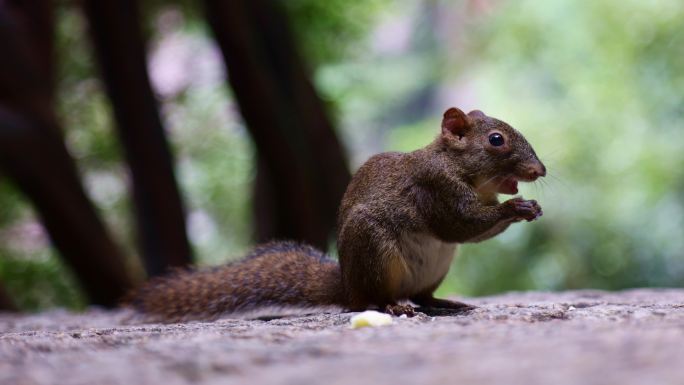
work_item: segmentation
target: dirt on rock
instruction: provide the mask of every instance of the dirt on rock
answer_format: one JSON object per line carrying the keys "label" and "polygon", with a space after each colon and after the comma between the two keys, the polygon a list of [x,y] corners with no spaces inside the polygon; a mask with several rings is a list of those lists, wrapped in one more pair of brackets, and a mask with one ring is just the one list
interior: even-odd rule
{"label": "dirt on rock", "polygon": [[479,307],[466,314],[439,316],[420,315],[413,318],[395,318],[392,325],[373,328],[351,329],[348,321],[354,313],[332,313],[257,320],[223,319],[213,322],[197,322],[178,324],[128,324],[130,315],[126,310],[110,311],[95,309],[77,314],[56,310],[32,315],[0,315],[0,384],[238,384],[467,384],[684,384],[684,290],[644,290],[618,292],[582,291],[555,293],[516,293],[468,300]]}

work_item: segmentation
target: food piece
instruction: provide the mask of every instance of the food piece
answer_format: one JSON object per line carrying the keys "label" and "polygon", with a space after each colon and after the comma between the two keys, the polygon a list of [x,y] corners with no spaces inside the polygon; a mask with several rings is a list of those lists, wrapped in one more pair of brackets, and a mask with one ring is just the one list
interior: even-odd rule
{"label": "food piece", "polygon": [[383,326],[392,324],[392,317],[391,315],[370,310],[372,311],[365,311],[353,316],[350,320],[351,328],[356,329],[364,327],[370,327]]}

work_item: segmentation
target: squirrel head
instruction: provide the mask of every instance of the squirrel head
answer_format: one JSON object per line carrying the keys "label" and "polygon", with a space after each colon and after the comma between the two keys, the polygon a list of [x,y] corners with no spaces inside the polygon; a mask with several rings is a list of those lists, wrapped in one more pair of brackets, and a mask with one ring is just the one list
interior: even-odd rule
{"label": "squirrel head", "polygon": [[516,130],[506,123],[486,115],[482,111],[474,110],[466,114],[458,108],[450,108],[444,114],[442,124],[442,131],[439,139],[446,147],[449,154],[456,158],[460,170],[463,174],[478,190],[485,190],[493,193],[516,194],[518,181],[531,182],[546,175],[546,168],[538,158],[534,150],[521,133]]}

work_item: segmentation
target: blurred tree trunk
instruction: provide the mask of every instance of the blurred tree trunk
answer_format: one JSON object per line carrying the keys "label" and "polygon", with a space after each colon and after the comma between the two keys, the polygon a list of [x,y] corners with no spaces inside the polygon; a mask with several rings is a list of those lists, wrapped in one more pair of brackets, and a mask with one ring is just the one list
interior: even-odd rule
{"label": "blurred tree trunk", "polygon": [[33,64],[37,67],[45,87],[46,96],[52,101],[54,94],[54,9],[52,0],[8,0],[8,6],[4,9],[11,15],[11,19],[15,20],[18,28],[22,28],[22,33],[25,33],[28,42],[32,48],[26,52]]}
{"label": "blurred tree trunk", "polygon": [[[52,75],[44,72],[52,69],[52,58],[46,51],[35,52],[52,46],[53,32],[51,20],[39,27],[35,25],[41,17],[52,14],[48,8],[14,7],[9,3],[0,2],[0,51],[2,55],[0,62],[0,166],[14,181],[33,203],[54,244],[73,271],[92,302],[103,305],[114,305],[131,285],[119,249],[113,242],[84,191],[73,162],[65,147],[52,107]],[[34,1],[16,4],[50,7],[50,2]],[[24,13],[35,11],[39,14]]]}
{"label": "blurred tree trunk", "polygon": [[174,174],[172,157],[159,114],[156,100],[151,87],[147,71],[144,41],[141,30],[138,3],[134,0],[85,0],[83,4],[90,26],[90,31],[108,93],[113,105],[120,138],[123,144],[133,180],[133,194],[136,207],[136,218],[144,262],[148,276],[161,275],[169,266],[185,266],[191,263],[191,250],[186,233],[184,211],[178,186]]}
{"label": "blurred tree trunk", "polygon": [[0,282],[0,311],[16,311],[17,309],[16,305],[15,304],[9,296],[3,285]]}
{"label": "blurred tree trunk", "polygon": [[6,63],[0,63],[7,70],[1,74],[0,85],[2,89],[0,96],[0,102],[15,109],[28,113],[35,114],[37,118],[47,121],[52,120],[52,97],[54,92],[53,71],[53,43],[54,28],[51,1],[42,0],[10,0],[4,4],[0,0],[0,28],[3,36],[2,45],[2,61]]}
{"label": "blurred tree trunk", "polygon": [[298,51],[284,14],[277,2],[269,0],[205,0],[206,15],[223,53],[230,84],[244,119],[258,149],[258,174],[255,186],[255,212],[257,220],[257,237],[259,241],[275,238],[289,238],[308,242],[326,249],[336,221],[337,208],[350,177],[345,155],[323,105],[312,84],[306,67]]}

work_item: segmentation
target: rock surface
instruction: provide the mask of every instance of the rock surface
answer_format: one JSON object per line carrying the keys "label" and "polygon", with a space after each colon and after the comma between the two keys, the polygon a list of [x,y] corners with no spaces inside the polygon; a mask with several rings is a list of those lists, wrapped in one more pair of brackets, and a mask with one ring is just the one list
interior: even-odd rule
{"label": "rock surface", "polygon": [[230,384],[235,383],[264,384],[457,384],[684,384],[684,290],[635,290],[613,293],[586,291],[555,293],[515,293],[469,300],[479,307],[467,314],[433,317],[422,315],[410,319],[396,318],[391,326],[351,330],[348,325],[351,313],[298,316],[267,320],[223,319],[215,322],[176,324],[125,324],[126,311],[93,310],[80,314],[57,311],[25,316],[0,315],[0,384]]}

